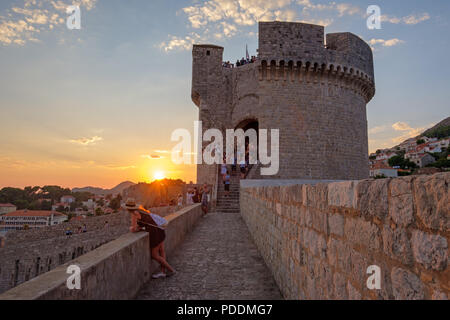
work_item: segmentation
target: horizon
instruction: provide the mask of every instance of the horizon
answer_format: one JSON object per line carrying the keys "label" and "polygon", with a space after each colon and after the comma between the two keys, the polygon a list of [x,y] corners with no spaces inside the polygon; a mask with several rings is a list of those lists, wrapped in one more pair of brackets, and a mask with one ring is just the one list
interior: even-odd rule
{"label": "horizon", "polygon": [[[90,186],[109,189],[125,181],[150,182],[160,177],[196,182],[196,165],[174,165],[170,159],[170,151],[175,144],[170,141],[171,132],[178,128],[187,128],[192,134],[194,121],[198,119],[198,109],[191,100],[191,52],[193,43],[212,43],[225,47],[224,60],[233,62],[245,55],[246,44],[251,55],[255,55],[258,44],[258,21],[275,20],[298,21],[324,25],[326,33],[349,31],[359,36],[373,47],[377,93],[367,107],[369,142],[369,153],[379,149],[390,148],[405,140],[416,136],[449,116],[447,106],[449,98],[446,75],[450,65],[441,63],[437,69],[435,61],[446,61],[446,55],[450,48],[450,41],[440,35],[449,27],[450,3],[442,0],[427,4],[422,1],[378,1],[383,17],[382,30],[367,30],[365,9],[371,1],[352,1],[281,0],[277,2],[221,0],[199,1],[136,1],[134,6],[115,0],[52,1],[48,0],[10,0],[0,3],[0,64],[2,71],[0,78],[0,187],[15,187],[57,185],[70,189]],[[65,7],[74,2],[81,3],[82,30],[67,30]]]}

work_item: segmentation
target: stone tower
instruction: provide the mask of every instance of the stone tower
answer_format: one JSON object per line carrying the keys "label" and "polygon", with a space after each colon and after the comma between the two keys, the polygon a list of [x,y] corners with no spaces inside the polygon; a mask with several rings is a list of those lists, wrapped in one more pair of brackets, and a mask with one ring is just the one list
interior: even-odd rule
{"label": "stone tower", "polygon": [[[203,124],[203,129],[216,128],[222,130],[240,128],[280,129],[280,169],[276,176],[261,176],[261,178],[278,179],[318,179],[343,180],[364,179],[369,177],[367,123],[366,106],[375,94],[373,55],[369,45],[352,33],[335,33],[326,35],[326,46],[324,42],[324,26],[277,21],[259,23],[259,50],[256,62],[235,68],[222,68],[223,48],[215,45],[193,45],[193,58],[192,100],[199,108],[199,117]],[[197,175],[198,183],[214,181],[217,170],[217,166],[199,165]]]}

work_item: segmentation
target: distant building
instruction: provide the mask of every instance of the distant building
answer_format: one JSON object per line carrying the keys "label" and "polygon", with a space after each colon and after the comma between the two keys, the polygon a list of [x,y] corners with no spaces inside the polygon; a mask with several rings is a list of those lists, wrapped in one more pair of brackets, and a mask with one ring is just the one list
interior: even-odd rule
{"label": "distant building", "polygon": [[37,228],[41,228],[49,226],[57,225],[67,220],[67,216],[61,213],[53,211],[44,211],[24,210],[20,210],[5,214],[0,217],[0,227],[2,231],[21,230],[28,228],[31,229]]}
{"label": "distant building", "polygon": [[430,164],[434,163],[436,161],[434,157],[427,153],[407,153],[405,156],[405,158],[416,164],[418,167],[422,168]]}
{"label": "distant building", "polygon": [[87,207],[89,211],[90,210],[94,210],[96,206],[96,204],[94,200],[92,199],[88,199],[88,201],[86,201],[82,202],[83,206]]}
{"label": "distant building", "polygon": [[371,166],[370,169],[370,177],[384,176],[387,177],[398,177],[398,170],[392,168],[387,165],[382,161],[379,161]]}
{"label": "distant building", "polygon": [[15,205],[8,203],[6,204],[0,204],[0,215],[3,215],[8,213],[13,212],[17,210],[17,207]]}
{"label": "distant building", "polygon": [[399,145],[400,150],[404,150],[406,152],[412,151],[417,145],[417,140],[414,138],[410,138]]}
{"label": "distant building", "polygon": [[70,211],[70,204],[66,203],[57,203],[53,205],[52,206],[52,211],[57,211],[58,209],[58,208],[62,207],[66,210],[69,209]]}
{"label": "distant building", "polygon": [[68,195],[64,195],[66,196],[62,196],[60,200],[61,203],[64,203],[68,204],[72,203],[76,201],[75,197]]}

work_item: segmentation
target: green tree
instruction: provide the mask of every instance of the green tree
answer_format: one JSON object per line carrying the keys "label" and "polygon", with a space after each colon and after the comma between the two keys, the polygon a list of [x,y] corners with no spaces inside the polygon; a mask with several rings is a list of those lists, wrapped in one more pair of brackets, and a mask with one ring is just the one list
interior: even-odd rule
{"label": "green tree", "polygon": [[109,207],[115,211],[119,209],[120,208],[121,200],[121,196],[119,195],[117,196],[110,201]]}
{"label": "green tree", "polygon": [[101,208],[97,208],[95,211],[95,215],[97,216],[101,216],[105,214],[104,213],[102,209]]}
{"label": "green tree", "polygon": [[425,140],[421,139],[419,139],[416,141],[417,145],[420,145],[425,143]]}

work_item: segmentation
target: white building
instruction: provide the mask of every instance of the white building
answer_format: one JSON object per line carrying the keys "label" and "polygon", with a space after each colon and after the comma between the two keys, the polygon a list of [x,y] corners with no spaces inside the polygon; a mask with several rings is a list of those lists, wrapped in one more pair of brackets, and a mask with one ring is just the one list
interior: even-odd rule
{"label": "white building", "polygon": [[383,162],[382,161],[376,163],[370,167],[370,177],[374,178],[375,177],[379,176],[392,177],[398,177],[398,170],[390,167]]}
{"label": "white building", "polygon": [[18,208],[14,205],[9,203],[5,204],[0,204],[0,215],[1,215],[16,211],[17,209]]}
{"label": "white building", "polygon": [[87,207],[90,210],[94,210],[96,206],[96,204],[94,200],[92,199],[88,199],[88,201],[86,201],[82,202],[83,206]]}
{"label": "white building", "polygon": [[3,231],[19,230],[28,229],[41,228],[49,226],[57,225],[67,220],[67,216],[61,213],[52,211],[19,210],[5,214],[0,217],[0,229]]}
{"label": "white building", "polygon": [[64,203],[68,204],[72,203],[76,201],[75,197],[68,195],[64,195],[66,196],[62,196],[60,200],[61,203]]}

